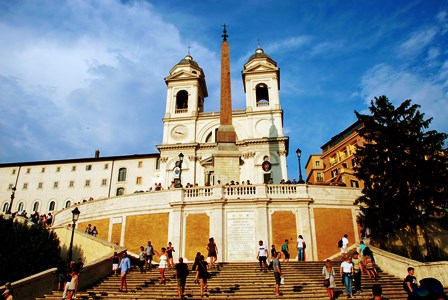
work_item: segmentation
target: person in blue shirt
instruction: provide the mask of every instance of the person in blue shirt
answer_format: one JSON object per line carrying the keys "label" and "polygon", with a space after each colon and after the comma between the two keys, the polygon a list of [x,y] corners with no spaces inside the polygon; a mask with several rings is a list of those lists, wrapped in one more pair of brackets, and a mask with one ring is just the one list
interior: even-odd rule
{"label": "person in blue shirt", "polygon": [[130,272],[131,264],[129,257],[128,257],[126,252],[124,252],[119,267],[121,273],[120,274],[120,287],[119,291],[122,292],[127,292],[127,284],[126,277],[129,272]]}

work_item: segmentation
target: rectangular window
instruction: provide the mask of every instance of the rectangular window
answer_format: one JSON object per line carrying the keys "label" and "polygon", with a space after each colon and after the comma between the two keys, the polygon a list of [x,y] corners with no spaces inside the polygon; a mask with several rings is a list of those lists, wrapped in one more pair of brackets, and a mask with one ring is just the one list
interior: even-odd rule
{"label": "rectangular window", "polygon": [[29,174],[30,174],[31,170],[31,168],[27,168],[27,169],[26,173]]}
{"label": "rectangular window", "polygon": [[13,169],[12,171],[12,175],[15,175],[16,173],[16,169]]}
{"label": "rectangular window", "polygon": [[8,190],[12,190],[12,189],[14,185],[13,184],[9,184],[8,189]]}
{"label": "rectangular window", "polygon": [[136,183],[137,185],[141,185],[142,183],[142,177],[137,177],[136,179]]}
{"label": "rectangular window", "polygon": [[358,181],[355,180],[351,180],[351,187],[358,188],[359,188],[359,184]]}
{"label": "rectangular window", "polygon": [[104,168],[105,170],[109,169],[109,165],[107,162],[105,165],[104,163]]}
{"label": "rectangular window", "polygon": [[43,182],[39,182],[38,185],[38,189],[42,189],[43,187]]}
{"label": "rectangular window", "polygon": [[142,160],[141,162],[140,160],[138,163],[138,168],[142,168],[143,164]]}
{"label": "rectangular window", "polygon": [[72,166],[72,171],[76,171],[76,166]]}
{"label": "rectangular window", "polygon": [[74,181],[70,181],[69,183],[69,187],[72,188],[74,187]]}
{"label": "rectangular window", "polygon": [[90,187],[90,180],[86,180],[85,183],[85,187]]}
{"label": "rectangular window", "polygon": [[343,164],[342,162],[342,167],[344,168],[348,168],[348,164],[344,162]]}
{"label": "rectangular window", "polygon": [[45,167],[43,167],[42,166],[41,173],[44,173],[45,171]]}
{"label": "rectangular window", "polygon": [[315,165],[316,167],[320,167],[320,161],[315,161]]}
{"label": "rectangular window", "polygon": [[317,173],[316,180],[317,178],[317,182],[323,182],[323,177],[322,173]]}
{"label": "rectangular window", "polygon": [[331,174],[332,178],[336,177],[338,174],[338,169],[335,169],[331,171]]}
{"label": "rectangular window", "polygon": [[101,185],[103,186],[107,186],[107,179],[102,179]]}
{"label": "rectangular window", "polygon": [[90,164],[91,165],[86,165],[86,171],[88,171],[92,170],[92,165]]}
{"label": "rectangular window", "polygon": [[61,167],[59,165],[56,169],[56,172],[60,172],[61,171]]}
{"label": "rectangular window", "polygon": [[59,184],[59,182],[57,181],[55,181],[53,187],[54,188],[58,188]]}
{"label": "rectangular window", "polygon": [[358,166],[357,165],[356,159],[352,159],[351,162],[352,162],[352,166],[354,167]]}
{"label": "rectangular window", "polygon": [[28,183],[23,183],[23,188],[21,189],[26,189],[24,190],[28,189]]}
{"label": "rectangular window", "polygon": [[337,158],[337,156],[335,155],[332,157],[330,157],[330,165],[332,166],[338,163]]}

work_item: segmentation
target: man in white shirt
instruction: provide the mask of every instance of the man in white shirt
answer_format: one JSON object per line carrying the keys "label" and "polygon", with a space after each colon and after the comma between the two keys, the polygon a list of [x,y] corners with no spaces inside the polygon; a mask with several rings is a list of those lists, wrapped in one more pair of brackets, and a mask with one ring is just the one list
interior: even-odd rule
{"label": "man in white shirt", "polygon": [[343,262],[348,256],[348,246],[349,242],[347,237],[349,236],[347,234],[343,234],[345,235],[342,238],[342,243],[341,252]]}
{"label": "man in white shirt", "polygon": [[267,271],[267,262],[268,250],[266,246],[264,245],[262,240],[260,240],[259,243],[257,255],[257,259],[259,260],[260,267],[260,271],[268,272]]}
{"label": "man in white shirt", "polygon": [[304,250],[306,246],[305,242],[302,235],[299,235],[297,241],[298,257],[298,261],[304,261]]}
{"label": "man in white shirt", "polygon": [[345,261],[341,263],[340,271],[340,275],[342,276],[345,286],[345,290],[347,295],[347,298],[351,298],[353,293],[352,292],[352,280],[354,273],[354,268],[350,258],[348,256]]}

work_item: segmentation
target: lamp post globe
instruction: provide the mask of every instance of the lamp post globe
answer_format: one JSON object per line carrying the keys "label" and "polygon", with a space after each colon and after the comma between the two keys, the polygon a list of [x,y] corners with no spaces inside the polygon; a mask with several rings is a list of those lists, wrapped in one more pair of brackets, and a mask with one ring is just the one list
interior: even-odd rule
{"label": "lamp post globe", "polygon": [[180,164],[181,166],[183,161],[184,156],[184,155],[185,154],[181,153],[178,155]]}
{"label": "lamp post globe", "polygon": [[297,148],[296,152],[298,160],[299,174],[299,178],[298,183],[301,184],[305,183],[302,177],[301,166],[301,156],[302,150],[301,152],[300,148]]}

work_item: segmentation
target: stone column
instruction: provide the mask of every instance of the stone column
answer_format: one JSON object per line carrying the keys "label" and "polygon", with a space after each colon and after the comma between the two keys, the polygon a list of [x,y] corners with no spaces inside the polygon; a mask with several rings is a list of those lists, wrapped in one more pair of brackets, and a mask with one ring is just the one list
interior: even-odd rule
{"label": "stone column", "polygon": [[172,244],[175,250],[173,257],[176,264],[179,256],[184,256],[183,249],[183,230],[184,226],[183,221],[183,210],[181,205],[174,207],[173,211],[169,215],[168,239]]}
{"label": "stone column", "polygon": [[222,262],[226,261],[226,253],[224,247],[225,243],[224,242],[224,227],[223,212],[223,208],[220,204],[219,206],[214,207],[210,210],[208,214],[210,218],[210,237],[213,237],[217,246],[218,250],[217,261]]}

